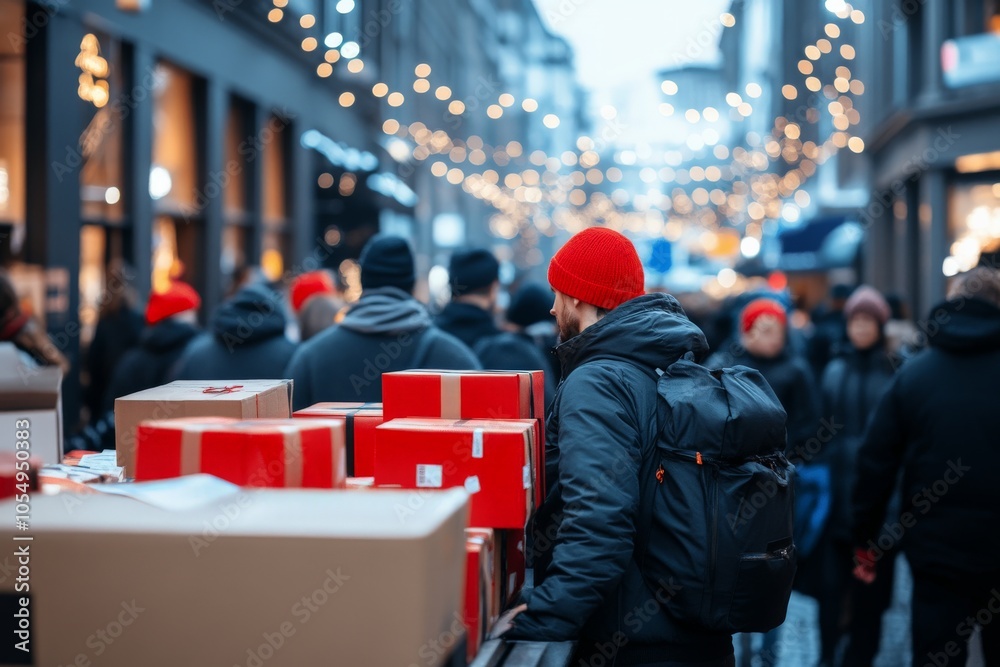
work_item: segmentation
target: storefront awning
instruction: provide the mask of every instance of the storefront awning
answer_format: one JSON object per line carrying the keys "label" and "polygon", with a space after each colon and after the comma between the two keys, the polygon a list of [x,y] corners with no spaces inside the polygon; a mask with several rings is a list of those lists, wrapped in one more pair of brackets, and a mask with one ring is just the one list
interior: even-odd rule
{"label": "storefront awning", "polygon": [[778,266],[782,270],[791,272],[820,271],[850,266],[854,261],[864,235],[864,231],[860,224],[843,216],[832,216],[814,219],[806,224],[780,233],[781,255]]}

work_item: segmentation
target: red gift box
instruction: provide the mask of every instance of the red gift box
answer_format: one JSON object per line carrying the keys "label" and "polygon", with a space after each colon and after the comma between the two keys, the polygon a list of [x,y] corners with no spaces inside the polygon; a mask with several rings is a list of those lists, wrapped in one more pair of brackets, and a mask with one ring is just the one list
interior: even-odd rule
{"label": "red gift box", "polygon": [[137,430],[136,481],[162,479],[197,473],[208,473],[242,486],[304,488],[344,488],[346,476],[344,421],[337,420],[253,420],[241,421],[216,418],[193,418],[142,422]]}
{"label": "red gift box", "polygon": [[380,486],[398,486],[404,488],[440,488],[463,487],[472,494],[470,525],[497,528],[523,528],[532,509],[531,454],[536,425],[534,420],[517,420],[497,421],[473,420],[397,419],[378,426],[375,465],[375,483]]}
{"label": "red gift box", "polygon": [[293,418],[311,418],[342,419],[346,421],[347,470],[348,476],[371,477],[374,473],[375,430],[383,421],[383,405],[379,403],[343,403],[328,402],[316,404],[293,413]]}
{"label": "red gift box", "polygon": [[475,539],[482,540],[484,547],[485,575],[487,579],[486,593],[488,598],[486,607],[487,617],[485,627],[488,634],[499,618],[503,601],[502,596],[502,570],[503,564],[499,534],[503,531],[495,531],[489,528],[479,528],[471,527],[466,529],[466,535],[469,540]]}
{"label": "red gift box", "polygon": [[385,421],[400,418],[484,419],[537,419],[537,428],[532,455],[532,479],[536,490],[535,505],[539,506],[544,499],[545,490],[544,437],[544,371],[479,371],[409,370],[382,374],[384,413]]}
{"label": "red gift box", "polygon": [[38,473],[43,464],[41,460],[29,456],[28,450],[19,450],[15,452],[0,452],[0,499],[18,496],[37,491],[39,487]]}
{"label": "red gift box", "polygon": [[498,550],[501,554],[502,599],[501,606],[511,604],[523,587],[525,580],[526,561],[525,550],[526,546],[525,530],[499,530],[497,537],[499,543]]}
{"label": "red gift box", "polygon": [[479,537],[466,537],[466,562],[463,619],[467,636],[467,663],[473,661],[489,631],[487,623],[489,602],[488,597],[488,584],[487,568],[488,556],[484,552],[487,548],[484,538]]}

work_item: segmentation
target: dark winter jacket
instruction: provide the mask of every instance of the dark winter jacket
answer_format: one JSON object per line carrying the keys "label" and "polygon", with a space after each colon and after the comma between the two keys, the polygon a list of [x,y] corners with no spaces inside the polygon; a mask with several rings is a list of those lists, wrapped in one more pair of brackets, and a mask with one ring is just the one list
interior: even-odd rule
{"label": "dark winter jacket", "polygon": [[500,370],[542,370],[545,374],[545,406],[550,405],[554,397],[556,381],[551,369],[551,365],[544,357],[532,338],[522,333],[503,332],[482,340],[472,349],[485,369]]}
{"label": "dark winter jacket", "polygon": [[439,315],[435,319],[435,325],[443,331],[459,339],[472,350],[481,340],[501,333],[490,313],[476,305],[452,301],[446,305]]}
{"label": "dark winter jacket", "polygon": [[882,344],[868,350],[861,351],[853,349],[828,364],[824,373],[821,385],[823,410],[822,415],[839,427],[833,440],[825,445],[818,459],[830,465],[832,484],[831,513],[827,525],[836,539],[848,542],[850,538],[851,503],[850,495],[853,484],[858,451],[868,421],[894,374],[894,364]]}
{"label": "dark winter jacket", "polygon": [[105,401],[105,408],[112,411],[115,398],[167,383],[175,379],[176,365],[187,346],[200,331],[193,325],[173,319],[166,319],[143,331],[138,346],[124,355],[115,371]]}
{"label": "dark winter jacket", "polygon": [[787,413],[787,450],[790,458],[800,461],[810,439],[816,437],[820,424],[820,399],[818,389],[809,366],[802,357],[786,351],[777,357],[770,359],[761,358],[750,354],[740,344],[734,344],[716,353],[706,362],[706,366],[715,369],[742,365],[758,370],[766,379]]}
{"label": "dark winter jacket", "polygon": [[[937,331],[929,331],[930,346],[901,367],[877,407],[859,450],[857,480],[853,495],[854,538],[856,545],[871,548],[886,519],[896,527],[912,568],[945,576],[961,573],[976,575],[996,570],[1000,561],[1000,495],[997,491],[1000,447],[996,418],[1000,399],[1000,309],[976,298],[945,302],[934,309],[928,320]],[[903,510],[899,516],[884,516],[898,470],[902,469]]]}
{"label": "dark winter jacket", "polygon": [[434,326],[426,309],[409,294],[393,286],[365,291],[340,324],[323,331],[301,345],[292,358],[284,375],[294,380],[293,402],[297,410],[322,401],[345,402],[380,402],[382,397],[381,373],[415,368],[465,370],[482,368],[471,350],[457,339]]}
{"label": "dark winter jacket", "polygon": [[732,655],[731,637],[677,625],[662,610],[662,597],[670,592],[651,590],[644,581],[634,551],[637,531],[648,531],[648,526],[638,526],[641,475],[655,475],[652,456],[658,436],[659,398],[656,389],[656,368],[664,368],[691,350],[700,358],[708,351],[703,333],[689,321],[677,301],[667,294],[651,294],[632,299],[557,348],[564,372],[547,425],[546,473],[549,486],[548,496],[536,515],[534,525],[535,585],[528,598],[526,611],[516,617],[511,639],[556,640],[578,639],[583,654],[616,650],[618,666],[659,660],[702,659]]}
{"label": "dark winter jacket", "polygon": [[284,334],[287,322],[280,296],[264,285],[251,285],[240,290],[233,298],[219,306],[212,320],[212,332],[201,335],[190,344],[178,364],[177,379],[187,380],[281,379],[296,347]]}
{"label": "dark winter jacket", "polygon": [[89,386],[87,392],[87,403],[92,423],[101,418],[107,392],[115,370],[123,356],[138,344],[144,328],[144,318],[141,313],[127,306],[123,306],[117,311],[99,320],[96,327],[94,336],[87,352],[86,363],[89,379]]}

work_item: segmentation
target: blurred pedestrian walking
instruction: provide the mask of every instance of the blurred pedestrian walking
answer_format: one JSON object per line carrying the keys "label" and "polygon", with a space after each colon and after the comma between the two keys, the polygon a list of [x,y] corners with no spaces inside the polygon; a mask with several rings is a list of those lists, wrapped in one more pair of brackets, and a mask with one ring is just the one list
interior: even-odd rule
{"label": "blurred pedestrian walking", "polygon": [[11,342],[34,363],[41,366],[58,366],[64,374],[69,372],[70,366],[68,359],[56,348],[41,325],[28,313],[24,312],[14,288],[8,277],[0,272],[0,342]]}
{"label": "blurred pedestrian walking", "polygon": [[[868,584],[879,580],[881,561],[900,544],[913,570],[914,585],[912,619],[913,665],[965,665],[968,638],[980,627],[986,665],[1000,665],[1000,493],[1000,451],[995,418],[1000,399],[996,383],[1000,373],[1000,272],[981,266],[955,278],[946,301],[933,309],[929,319],[939,326],[928,334],[930,347],[901,368],[884,394],[867,429],[858,456],[857,480],[853,493],[853,538],[855,546],[855,576]],[[902,471],[902,512],[887,517],[887,508],[898,472]]]}
{"label": "blurred pedestrian walking", "polygon": [[325,330],[301,345],[292,358],[284,376],[294,379],[294,402],[297,410],[322,401],[347,402],[379,402],[382,394],[381,373],[416,368],[450,369],[461,370],[482,368],[472,351],[459,340],[435,327],[425,307],[412,296],[416,280],[413,254],[408,243],[402,238],[379,234],[373,237],[363,249],[360,259],[362,295],[337,326]]}
{"label": "blurred pedestrian walking", "polygon": [[336,323],[339,315],[345,306],[345,302],[339,297],[333,277],[325,270],[317,270],[300,275],[293,282],[290,289],[290,297],[292,308],[297,315],[299,330],[299,340],[303,342]]}

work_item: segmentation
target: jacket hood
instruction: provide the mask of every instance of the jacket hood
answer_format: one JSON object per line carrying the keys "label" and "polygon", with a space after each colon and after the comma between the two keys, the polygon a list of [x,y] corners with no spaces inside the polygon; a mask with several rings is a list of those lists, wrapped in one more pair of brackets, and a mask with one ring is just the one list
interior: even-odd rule
{"label": "jacket hood", "polygon": [[214,336],[221,341],[231,340],[235,337],[246,343],[256,342],[284,335],[287,322],[279,295],[266,286],[258,284],[244,287],[233,297],[219,306],[212,319],[212,328]]}
{"label": "jacket hood", "polygon": [[452,301],[445,306],[435,319],[435,323],[438,327],[455,335],[459,332],[467,333],[469,339],[477,340],[487,336],[498,334],[500,331],[495,324],[492,315],[484,309],[472,304]]}
{"label": "jacket hood", "polygon": [[140,346],[154,353],[164,353],[184,346],[195,336],[199,333],[199,329],[194,325],[172,319],[166,319],[144,330],[140,339]]}
{"label": "jacket hood", "polygon": [[348,312],[340,324],[343,328],[363,334],[395,335],[420,331],[432,325],[431,318],[425,307],[405,291],[394,287],[383,287],[364,291],[361,297]]}
{"label": "jacket hood", "polygon": [[634,298],[609,312],[606,316],[577,336],[556,347],[556,352],[562,364],[564,377],[582,363],[598,359],[618,360],[651,370],[664,369],[690,351],[700,363],[710,349],[702,331],[689,320],[679,303],[671,294],[655,293]]}
{"label": "jacket hood", "polygon": [[948,301],[934,308],[928,322],[928,327],[938,324],[940,328],[935,332],[928,332],[930,346],[958,353],[971,353],[1000,350],[1000,309],[985,301],[973,298]]}

